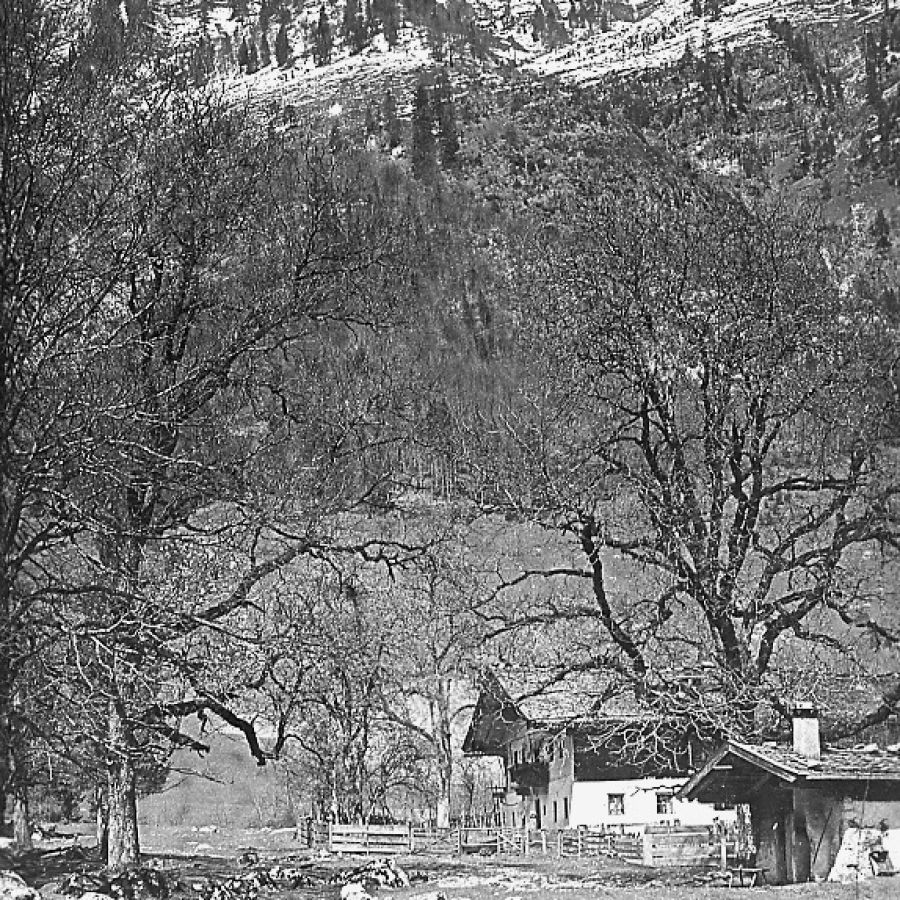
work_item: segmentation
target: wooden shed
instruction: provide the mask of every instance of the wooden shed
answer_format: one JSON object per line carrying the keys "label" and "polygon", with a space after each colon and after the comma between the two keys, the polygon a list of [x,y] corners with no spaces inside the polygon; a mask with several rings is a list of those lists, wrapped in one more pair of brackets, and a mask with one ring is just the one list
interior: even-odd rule
{"label": "wooden shed", "polygon": [[850,880],[889,872],[900,859],[900,744],[881,749],[873,744],[851,748],[830,748],[821,746],[818,717],[810,710],[800,710],[793,720],[793,743],[789,746],[726,741],[677,793],[679,797],[714,803],[748,803],[757,853],[756,865],[765,870],[766,880],[773,884],[817,880]]}

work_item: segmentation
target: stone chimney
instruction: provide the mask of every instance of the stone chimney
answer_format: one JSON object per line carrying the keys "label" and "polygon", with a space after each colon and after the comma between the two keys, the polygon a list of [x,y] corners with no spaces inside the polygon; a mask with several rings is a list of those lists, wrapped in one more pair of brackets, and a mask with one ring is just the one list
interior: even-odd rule
{"label": "stone chimney", "polygon": [[819,761],[821,756],[820,730],[818,713],[813,703],[803,702],[795,705],[792,714],[793,738],[793,751],[809,759]]}

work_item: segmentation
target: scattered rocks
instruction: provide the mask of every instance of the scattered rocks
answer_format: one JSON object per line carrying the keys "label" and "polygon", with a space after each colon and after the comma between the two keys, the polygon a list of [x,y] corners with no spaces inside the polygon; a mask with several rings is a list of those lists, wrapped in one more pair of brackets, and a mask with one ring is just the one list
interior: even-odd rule
{"label": "scattered rocks", "polygon": [[371,861],[354,869],[342,871],[334,880],[345,884],[356,883],[374,887],[381,887],[396,888],[409,886],[411,882],[409,875],[392,859],[386,858]]}
{"label": "scattered rocks", "polygon": [[0,900],[41,900],[40,893],[36,890],[28,885],[19,875],[12,871],[4,870],[0,872]]}
{"label": "scattered rocks", "polygon": [[98,874],[92,874],[77,872],[65,877],[60,886],[60,892],[66,895],[80,897],[88,894],[109,896],[108,890],[109,886],[108,880]]}
{"label": "scattered rocks", "polygon": [[238,864],[245,867],[250,866],[254,866],[258,864],[260,860],[259,853],[252,848],[248,848],[242,852],[238,859]]}
{"label": "scattered rocks", "polygon": [[60,888],[61,893],[86,900],[91,900],[115,898],[115,900],[166,900],[177,886],[177,882],[153,868],[133,868],[111,878],[99,873],[74,873],[64,880]]}
{"label": "scattered rocks", "polygon": [[[193,881],[190,886],[193,892],[202,900],[255,900],[264,889],[278,890],[286,889],[293,890],[321,883],[321,879],[317,880],[307,871],[302,866],[258,865],[228,879],[218,880],[206,878]],[[241,858],[243,866],[249,864],[249,854],[243,854]],[[258,863],[258,854],[253,853],[256,858]]]}
{"label": "scattered rocks", "polygon": [[294,889],[318,883],[305,868],[295,866],[285,866],[277,864],[267,869],[266,874],[273,884],[279,887]]}
{"label": "scattered rocks", "polygon": [[340,893],[341,900],[375,900],[368,891],[379,887],[394,888],[408,887],[411,883],[410,876],[392,859],[386,858],[371,861],[354,869],[342,871],[332,878],[332,883],[344,883]]}

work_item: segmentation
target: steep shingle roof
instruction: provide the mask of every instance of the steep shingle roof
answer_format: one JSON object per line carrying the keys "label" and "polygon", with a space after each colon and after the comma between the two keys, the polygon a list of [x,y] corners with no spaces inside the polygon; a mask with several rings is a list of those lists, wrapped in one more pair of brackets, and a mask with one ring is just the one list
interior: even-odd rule
{"label": "steep shingle roof", "polygon": [[513,706],[529,724],[550,726],[594,720],[598,718],[639,718],[641,710],[635,698],[602,672],[560,672],[556,670],[530,671],[508,669],[495,671],[496,678]]}
{"label": "steep shingle roof", "polygon": [[872,746],[849,748],[823,748],[819,759],[811,759],[786,746],[745,744],[737,741],[728,741],[717,750],[702,768],[677,793],[682,798],[709,801],[728,799],[733,802],[746,802],[759,791],[760,774],[772,776],[779,781],[792,786],[830,783],[891,782],[900,785],[900,747],[895,746],[885,749]]}
{"label": "steep shingle roof", "polygon": [[900,780],[900,752],[873,747],[841,749],[823,748],[819,760],[812,760],[784,746],[742,744],[738,742],[729,742],[727,746],[732,749],[742,751],[742,757],[750,761],[757,759],[798,778],[809,781],[824,780],[869,780],[874,778]]}

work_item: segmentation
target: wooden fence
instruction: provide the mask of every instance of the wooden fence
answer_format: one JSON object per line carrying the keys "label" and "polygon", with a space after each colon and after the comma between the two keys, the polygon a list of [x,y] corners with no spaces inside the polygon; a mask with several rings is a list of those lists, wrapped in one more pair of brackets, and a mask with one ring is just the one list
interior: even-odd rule
{"label": "wooden fence", "polygon": [[356,825],[328,824],[327,845],[330,852],[350,854],[372,854],[383,855],[406,854],[412,852],[414,846],[413,829],[406,825],[376,825],[362,824]]}
{"label": "wooden fence", "polygon": [[418,852],[460,854],[554,855],[558,857],[588,857],[611,856],[636,864],[656,867],[724,865],[732,848],[704,826],[647,826],[628,834],[617,831],[590,829],[550,829],[479,828],[427,829],[401,825],[356,825],[308,823],[302,838],[312,847],[323,847],[334,853],[391,855]]}
{"label": "wooden fence", "polygon": [[722,839],[711,834],[705,826],[682,826],[672,829],[648,826],[643,835],[643,865],[658,867],[687,866],[711,866],[720,865],[724,867],[727,863],[728,846],[723,846]]}

